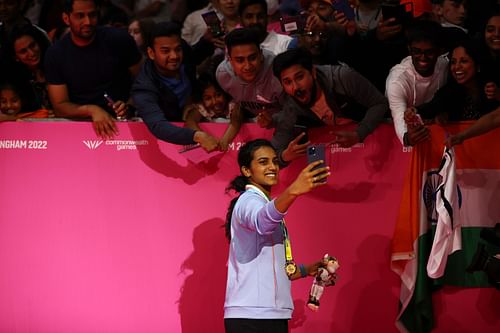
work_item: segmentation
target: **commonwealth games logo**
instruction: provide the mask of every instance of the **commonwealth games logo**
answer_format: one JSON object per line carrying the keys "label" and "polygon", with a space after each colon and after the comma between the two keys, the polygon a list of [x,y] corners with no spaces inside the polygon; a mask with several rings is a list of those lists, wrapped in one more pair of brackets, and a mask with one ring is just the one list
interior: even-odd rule
{"label": "commonwealth games logo", "polygon": [[82,141],[84,145],[88,147],[90,150],[94,150],[98,148],[103,142],[102,140],[93,140],[95,141],[89,140],[86,140]]}

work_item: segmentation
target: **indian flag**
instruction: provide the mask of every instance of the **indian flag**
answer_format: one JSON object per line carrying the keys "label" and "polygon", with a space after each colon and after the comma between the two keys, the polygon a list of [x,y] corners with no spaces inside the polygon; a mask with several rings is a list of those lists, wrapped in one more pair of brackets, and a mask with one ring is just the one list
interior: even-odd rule
{"label": "indian flag", "polygon": [[405,181],[400,207],[392,243],[391,267],[401,278],[400,309],[397,320],[397,327],[404,332],[430,332],[434,325],[431,292],[443,285],[448,285],[468,287],[484,287],[489,286],[485,272],[466,273],[465,269],[470,263],[480,239],[479,234],[483,227],[493,227],[500,219],[500,154],[500,131],[496,130],[485,135],[468,140],[464,144],[455,146],[455,173],[457,204],[453,212],[454,219],[461,222],[461,249],[448,256],[444,275],[438,279],[430,279],[427,273],[427,267],[439,216],[436,207],[436,196],[443,177],[438,173],[443,159],[444,143],[446,132],[457,133],[470,126],[471,122],[448,125],[445,129],[436,125],[430,126],[431,140],[413,147],[408,174]]}

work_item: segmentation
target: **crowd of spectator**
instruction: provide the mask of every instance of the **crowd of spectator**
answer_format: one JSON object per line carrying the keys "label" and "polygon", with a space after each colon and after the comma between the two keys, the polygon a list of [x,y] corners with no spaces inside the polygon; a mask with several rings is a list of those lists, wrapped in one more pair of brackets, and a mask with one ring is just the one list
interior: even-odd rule
{"label": "crowd of spectator", "polygon": [[[334,131],[333,141],[346,148],[363,141],[384,119],[393,119],[396,135],[404,146],[412,146],[429,138],[428,123],[479,119],[493,112],[500,113],[499,63],[500,51],[500,14],[498,1],[436,0],[404,1],[370,0],[349,0],[349,6],[339,6],[342,1],[322,0],[228,0],[194,1],[166,0],[0,0],[0,121],[31,117],[54,117],[91,120],[97,136],[110,138],[117,134],[116,120],[142,119],[153,134],[160,139],[175,144],[199,144],[206,150],[226,150],[244,121],[253,121],[264,127],[274,129],[273,143],[281,163],[285,164],[304,154],[307,143],[299,143],[295,126],[303,128],[356,123],[353,131]],[[204,121],[227,121],[227,129],[220,139],[204,131],[199,123]]]}
{"label": "crowd of spectator", "polygon": [[[0,121],[53,117],[91,121],[97,136],[108,139],[118,134],[117,121],[141,119],[157,139],[180,145],[199,145],[208,152],[215,150],[226,151],[244,121],[274,130],[272,141],[253,139],[240,150],[238,158],[241,174],[228,187],[242,194],[232,201],[227,217],[227,234],[231,237],[225,310],[225,332],[286,332],[293,307],[289,280],[315,275],[324,262],[296,266],[292,257],[288,234],[283,217],[296,198],[325,183],[330,170],[319,161],[309,164],[289,187],[274,200],[270,200],[271,187],[278,184],[279,168],[306,154],[310,144],[304,131],[314,127],[327,127],[332,142],[346,148],[362,142],[386,119],[393,122],[396,134],[403,146],[414,146],[430,138],[428,123],[444,124],[450,121],[477,120],[471,127],[447,139],[450,146],[500,126],[500,20],[499,1],[437,0],[362,0],[192,0],[0,0]],[[205,121],[225,122],[228,126],[220,138],[208,133],[200,124]]]}

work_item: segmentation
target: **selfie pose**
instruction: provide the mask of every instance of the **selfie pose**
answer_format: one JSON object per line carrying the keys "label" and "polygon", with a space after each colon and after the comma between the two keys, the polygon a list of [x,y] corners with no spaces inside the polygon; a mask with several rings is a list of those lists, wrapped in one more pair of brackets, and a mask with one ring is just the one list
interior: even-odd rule
{"label": "selfie pose", "polygon": [[288,321],[291,317],[293,309],[290,280],[308,276],[314,276],[324,264],[322,260],[309,265],[296,265],[293,259],[287,229],[283,219],[288,209],[298,197],[325,183],[326,178],[330,175],[328,167],[317,167],[324,161],[317,161],[304,168],[293,183],[274,199],[271,199],[271,188],[278,183],[279,166],[276,151],[268,140],[258,139],[249,142],[240,149],[238,159],[241,174],[232,181],[227,190],[232,189],[242,194],[232,200],[226,216],[226,235],[230,241],[226,295],[224,307],[225,329],[227,333],[264,332],[275,333],[288,333]]}
{"label": "selfie pose", "polygon": [[[284,99],[282,110],[279,114],[280,120],[277,124],[272,140],[279,153],[280,164],[284,165],[304,155],[309,142],[300,143],[304,133],[294,138],[293,126],[299,125],[309,128],[327,126],[331,127],[335,135],[334,142],[343,147],[350,147],[364,140],[382,121],[385,113],[388,109],[387,100],[368,80],[346,65],[324,66],[313,65],[311,53],[307,49],[298,48],[284,52],[274,58],[273,65],[273,71],[276,78],[280,80],[286,95]],[[337,126],[347,125],[351,123],[357,123],[356,128],[352,130],[338,130]]]}

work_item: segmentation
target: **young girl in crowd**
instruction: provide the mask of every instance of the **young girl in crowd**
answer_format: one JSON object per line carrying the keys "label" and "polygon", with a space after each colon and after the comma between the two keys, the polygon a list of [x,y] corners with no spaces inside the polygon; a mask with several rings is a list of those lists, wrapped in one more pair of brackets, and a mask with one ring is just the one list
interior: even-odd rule
{"label": "young girl in crowd", "polygon": [[42,109],[32,112],[25,112],[24,105],[20,94],[16,88],[12,85],[8,84],[0,85],[0,121],[14,121],[21,118],[47,118],[49,115],[48,110]]}
{"label": "young girl in crowd", "polygon": [[235,103],[231,101],[229,96],[224,92],[212,75],[206,74],[202,74],[197,81],[197,86],[195,90],[194,99],[195,103],[188,105],[185,110],[184,115],[184,119],[186,123],[186,127],[198,130],[202,130],[199,126],[199,121],[220,122],[229,122],[228,126],[224,134],[219,141],[219,150],[226,151],[229,145],[237,134],[241,126],[242,120],[242,115],[239,106]]}
{"label": "young girl in crowd", "polygon": [[238,159],[241,174],[232,181],[227,190],[234,190],[242,194],[231,201],[226,217],[226,234],[230,240],[226,294],[224,308],[225,328],[227,333],[257,332],[262,333],[288,333],[288,321],[291,317],[293,309],[290,280],[315,275],[319,267],[325,264],[321,261],[308,265],[297,265],[295,271],[288,269],[293,260],[286,260],[285,251],[288,238],[285,224],[283,220],[285,214],[296,198],[322,185],[330,173],[327,167],[313,168],[319,166],[320,162],[313,162],[303,169],[294,182],[279,195],[275,199],[271,199],[271,188],[278,183],[279,167],[276,152],[268,140],[258,139],[247,143],[239,150]]}

